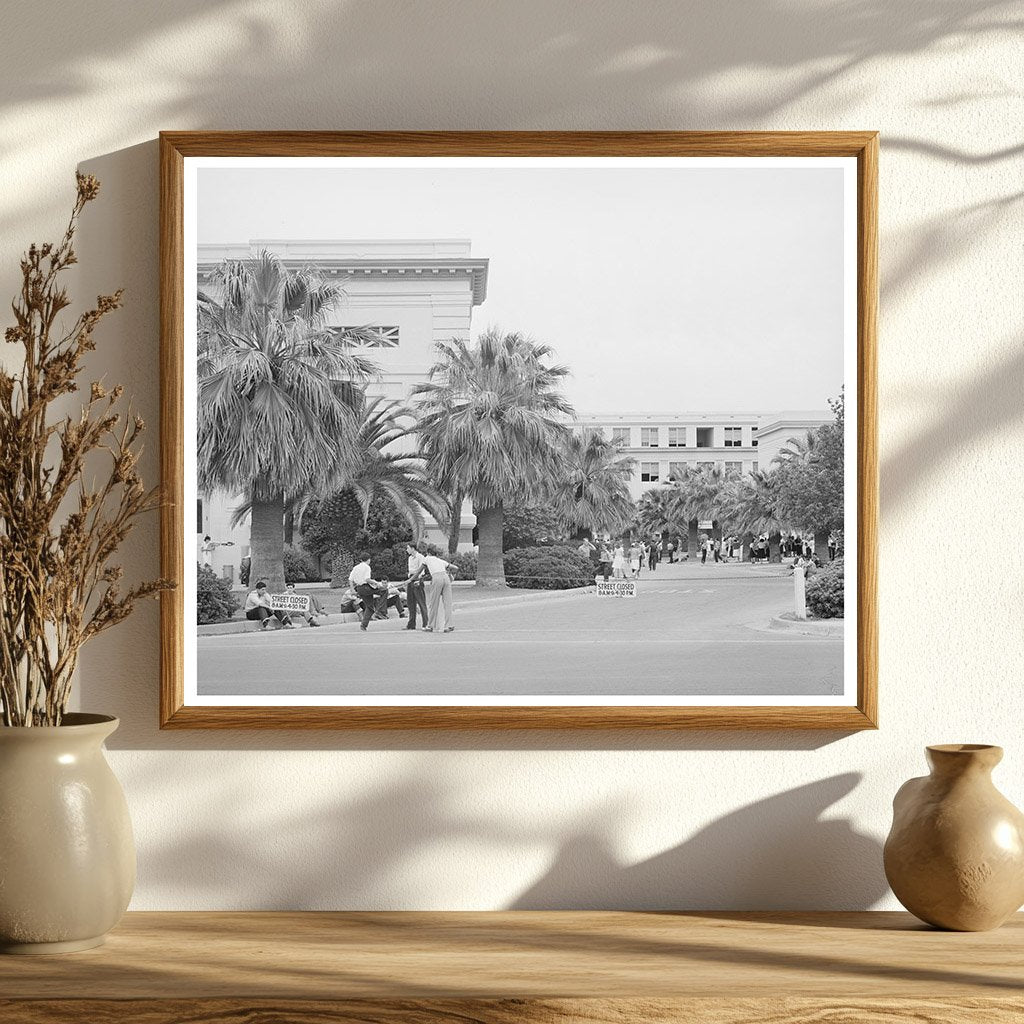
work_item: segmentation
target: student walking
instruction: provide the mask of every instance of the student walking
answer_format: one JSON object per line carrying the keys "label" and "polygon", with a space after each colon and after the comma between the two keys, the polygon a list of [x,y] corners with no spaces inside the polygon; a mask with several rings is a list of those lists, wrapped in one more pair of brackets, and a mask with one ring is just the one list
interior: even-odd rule
{"label": "student walking", "polygon": [[637,543],[633,543],[630,548],[629,553],[629,566],[631,578],[637,578],[640,573],[642,558],[642,547]]}
{"label": "student walking", "polygon": [[363,553],[351,572],[349,578],[350,586],[363,601],[363,609],[360,629],[365,632],[372,618],[386,619],[387,613],[387,588],[371,577],[370,555]]}
{"label": "student walking", "polygon": [[650,546],[648,560],[648,566],[651,571],[655,571],[660,560],[660,548],[658,540],[653,540]]}
{"label": "student walking", "polygon": [[624,578],[626,573],[626,557],[624,545],[620,542],[615,548],[613,560],[613,574],[615,578]]}
{"label": "student walking", "polygon": [[599,571],[606,583],[612,572],[612,568],[613,556],[607,543],[602,543],[599,556]]}

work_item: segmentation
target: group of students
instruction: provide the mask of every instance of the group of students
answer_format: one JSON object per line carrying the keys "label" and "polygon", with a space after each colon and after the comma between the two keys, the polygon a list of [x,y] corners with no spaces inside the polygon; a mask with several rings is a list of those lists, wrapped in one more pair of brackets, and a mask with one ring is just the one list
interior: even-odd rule
{"label": "group of students", "polygon": [[596,546],[589,539],[584,541],[579,548],[580,552],[588,557],[596,557],[598,564],[598,571],[605,581],[612,577],[619,579],[637,579],[644,567],[654,572],[661,560],[661,541],[656,538],[649,543],[641,540],[629,541],[623,540],[614,546],[607,540]]}
{"label": "group of students", "polygon": [[[406,630],[416,630],[418,610],[424,631],[449,633],[454,631],[452,595],[452,579],[457,570],[454,564],[427,552],[425,545],[410,544],[406,547],[408,561],[405,585],[409,616]],[[349,577],[350,587],[362,601],[361,631],[367,631],[371,621],[387,618],[390,583],[373,579],[369,554],[361,554]],[[400,617],[403,613],[400,595],[397,600]]]}
{"label": "group of students", "polygon": [[[408,544],[407,548],[408,560],[408,576],[404,584],[409,613],[408,631],[417,629],[417,611],[424,631],[454,632],[452,580],[457,569],[453,564],[437,556],[426,553],[425,547]],[[360,629],[367,632],[370,621],[386,619],[389,604],[398,608],[400,618],[406,616],[399,586],[373,578],[368,554],[362,553],[349,576],[349,590],[342,595],[341,611],[357,611],[361,613]],[[317,619],[325,614],[315,596],[308,592],[304,595],[309,601],[307,611],[298,613],[272,608],[272,600],[264,580],[259,580],[247,596],[243,609],[246,619],[259,622],[261,628],[294,628],[293,615],[299,614],[312,628],[320,625]],[[285,586],[288,594],[295,594],[294,582]]]}

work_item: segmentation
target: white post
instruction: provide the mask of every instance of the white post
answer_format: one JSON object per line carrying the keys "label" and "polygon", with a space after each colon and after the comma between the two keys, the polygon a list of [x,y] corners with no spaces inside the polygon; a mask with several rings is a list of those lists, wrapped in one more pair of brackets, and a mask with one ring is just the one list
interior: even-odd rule
{"label": "white post", "polygon": [[794,609],[796,618],[800,620],[806,620],[807,616],[806,610],[805,587],[805,568],[798,566],[794,566],[794,593],[795,607]]}

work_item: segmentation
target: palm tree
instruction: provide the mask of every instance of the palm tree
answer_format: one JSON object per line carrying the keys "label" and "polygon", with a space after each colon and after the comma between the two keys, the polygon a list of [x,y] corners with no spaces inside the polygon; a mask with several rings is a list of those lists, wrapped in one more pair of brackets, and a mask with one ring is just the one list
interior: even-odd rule
{"label": "palm tree", "polygon": [[[790,438],[772,462],[783,468],[787,467],[797,472],[816,472],[821,461],[821,448],[819,430],[807,430],[804,438]],[[815,553],[822,562],[827,564],[830,560],[828,541],[831,530],[819,523],[802,524],[813,532]]]}
{"label": "palm tree", "polygon": [[283,584],[284,509],[290,497],[305,493],[328,493],[341,470],[353,461],[363,385],[376,371],[374,364],[350,350],[360,331],[344,333],[326,328],[326,316],[341,303],[344,293],[341,285],[319,282],[310,271],[288,271],[277,256],[264,251],[252,259],[226,261],[215,274],[216,294],[198,295],[198,365],[197,440],[199,489],[208,492],[219,490],[245,496],[251,505],[251,579],[263,578],[275,586]]}
{"label": "palm tree", "polygon": [[[338,490],[329,497],[321,499],[309,492],[296,496],[291,507],[304,533],[316,538],[316,543],[309,539],[309,549],[320,555],[327,553],[343,538],[337,535],[340,522],[351,521],[357,515],[365,526],[372,502],[380,498],[387,499],[395,511],[407,522],[414,537],[420,538],[428,513],[440,524],[446,523],[450,513],[447,502],[427,478],[425,463],[416,451],[400,442],[414,434],[405,409],[394,402],[378,397],[367,403],[361,411],[353,458],[337,479]],[[245,515],[243,508],[235,511],[236,521]]]}
{"label": "palm tree", "polygon": [[570,433],[565,444],[565,470],[551,491],[553,507],[570,532],[587,531],[592,535],[597,530],[606,529],[613,534],[622,530],[633,518],[635,510],[629,491],[629,483],[635,467],[635,459],[621,454],[619,445],[611,443],[598,431],[585,429],[580,433]]}
{"label": "palm tree", "polygon": [[769,537],[769,562],[781,562],[781,533],[787,526],[779,518],[776,510],[777,498],[777,482],[773,474],[758,470],[743,477],[731,480],[722,497],[722,512],[745,535],[747,543],[754,537],[767,533]]}
{"label": "palm tree", "polygon": [[681,534],[685,529],[685,525],[680,521],[676,490],[670,486],[649,489],[641,495],[636,507],[636,525],[644,536],[661,536],[667,533],[672,535]]}
{"label": "palm tree", "polygon": [[569,431],[565,422],[573,409],[558,388],[569,372],[565,366],[549,364],[554,351],[517,333],[504,334],[491,328],[473,345],[458,337],[437,345],[437,359],[426,382],[413,387],[423,452],[433,479],[451,493],[460,493],[473,501],[477,514],[479,541],[477,586],[505,587],[502,554],[503,502],[513,497],[541,495],[564,470],[564,452]]}
{"label": "palm tree", "polygon": [[697,556],[699,520],[709,519],[716,525],[721,516],[721,499],[727,480],[722,470],[717,467],[697,467],[686,465],[673,477],[672,486],[675,492],[675,509],[678,520],[687,524],[689,558],[693,559]]}

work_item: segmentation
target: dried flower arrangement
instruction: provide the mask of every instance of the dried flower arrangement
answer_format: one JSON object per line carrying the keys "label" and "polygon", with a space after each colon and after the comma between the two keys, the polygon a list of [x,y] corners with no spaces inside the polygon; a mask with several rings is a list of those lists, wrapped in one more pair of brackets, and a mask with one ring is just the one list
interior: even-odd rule
{"label": "dried flower arrangement", "polygon": [[[94,177],[78,173],[76,202],[63,239],[57,244],[32,245],[21,262],[22,286],[12,305],[16,324],[5,331],[6,342],[24,347],[22,371],[14,376],[0,369],[0,707],[4,726],[56,726],[66,712],[79,651],[88,640],[127,617],[137,601],[172,585],[160,578],[121,590],[122,568],[109,562],[139,516],[159,505],[158,489],[146,491],[136,468],[142,449],[136,443],[145,423],[128,408],[124,416],[113,409],[124,393],[120,385],[109,390],[95,380],[80,414],[49,422],[53,402],[77,391],[83,356],[95,348],[93,333],[100,320],[121,305],[122,291],[97,298],[96,307],[81,314],[68,331],[57,325],[58,317],[71,303],[59,275],[77,261],[73,247],[78,218],[87,203],[97,197],[100,184]],[[92,453],[111,462],[108,479],[103,483],[85,481],[85,464]]]}

